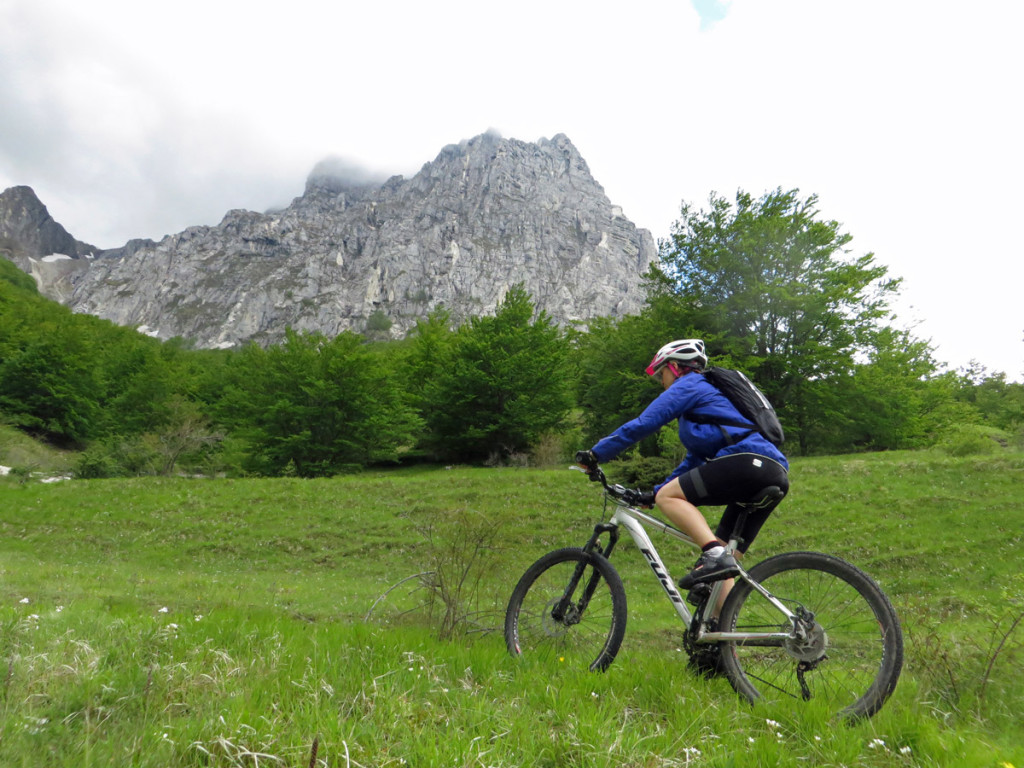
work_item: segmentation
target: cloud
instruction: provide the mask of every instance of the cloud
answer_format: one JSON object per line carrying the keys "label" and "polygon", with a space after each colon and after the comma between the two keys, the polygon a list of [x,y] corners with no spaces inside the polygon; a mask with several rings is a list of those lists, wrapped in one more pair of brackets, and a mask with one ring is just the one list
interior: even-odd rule
{"label": "cloud", "polygon": [[[241,14],[233,4],[182,0],[173,6],[147,6],[121,0],[95,0],[86,6],[67,0],[38,0],[34,4],[0,5],[0,51],[4,51],[4,102],[18,118],[0,138],[0,182],[32,185],[59,220],[78,236],[108,247],[135,236],[157,237],[196,223],[214,223],[228,208],[281,206],[299,191],[312,164],[329,155],[348,156],[378,175],[413,173],[444,146],[496,125],[503,134],[532,141],[564,131],[595,148],[617,130],[620,99],[637,109],[655,95],[633,77],[638,67],[653,73],[666,66],[670,39],[662,39],[675,22],[696,33],[696,14],[642,2],[628,15],[611,4],[526,0],[513,11],[457,0],[428,5],[397,0],[355,5],[294,0],[283,15],[278,4],[254,1]],[[636,55],[644,39],[659,42]]]}
{"label": "cloud", "polygon": [[700,206],[713,190],[730,198],[740,187],[756,195],[779,186],[819,195],[822,214],[844,223],[857,254],[872,251],[892,274],[905,277],[904,296],[924,323],[921,333],[941,341],[940,358],[962,365],[973,355],[1015,375],[1024,371],[1020,325],[1011,281],[997,277],[1023,254],[1011,231],[1021,206],[1023,120],[1016,105],[1024,54],[1015,36],[1024,23],[1024,4],[1002,3],[971,8],[944,2],[863,0],[694,0],[690,3],[521,0],[514,7],[455,0],[325,4],[317,0],[235,3],[186,0],[164,5],[125,0],[0,0],[0,186],[28,183],[75,237],[108,248],[135,236],[157,237],[197,224],[215,224],[228,209],[281,206],[300,193],[311,168],[326,157],[345,157],[374,176],[410,175],[447,145],[495,126],[504,136],[530,141],[564,132],[572,140],[609,196],[636,224],[664,238],[683,200]]}
{"label": "cloud", "polygon": [[169,82],[172,76],[99,35],[83,34],[45,3],[0,8],[0,68],[7,76],[0,80],[0,98],[6,109],[0,132],[0,175],[5,182],[31,184],[54,216],[77,236],[105,247],[120,245],[130,236],[158,237],[193,224],[215,223],[228,208],[265,206],[301,192],[302,177],[313,161],[309,155],[282,153],[267,162],[263,135],[227,110],[187,102]]}
{"label": "cloud", "polygon": [[387,180],[386,176],[370,171],[359,164],[348,159],[337,156],[331,156],[317,163],[307,178],[307,189],[314,186],[336,192],[341,192],[355,188],[370,186],[378,186]]}

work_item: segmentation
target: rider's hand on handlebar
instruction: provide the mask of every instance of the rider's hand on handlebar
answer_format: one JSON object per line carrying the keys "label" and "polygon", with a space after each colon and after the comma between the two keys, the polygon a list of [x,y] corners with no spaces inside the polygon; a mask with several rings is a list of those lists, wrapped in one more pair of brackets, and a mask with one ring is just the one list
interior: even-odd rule
{"label": "rider's hand on handlebar", "polygon": [[576,453],[575,458],[577,464],[586,470],[588,474],[598,467],[598,462],[596,457],[591,450],[581,450]]}
{"label": "rider's hand on handlebar", "polygon": [[625,489],[621,497],[630,505],[647,508],[653,507],[655,495],[652,491],[643,492],[638,489]]}
{"label": "rider's hand on handlebar", "polygon": [[604,476],[598,465],[597,457],[589,450],[577,451],[575,458],[578,466],[582,468],[592,482],[604,482]]}

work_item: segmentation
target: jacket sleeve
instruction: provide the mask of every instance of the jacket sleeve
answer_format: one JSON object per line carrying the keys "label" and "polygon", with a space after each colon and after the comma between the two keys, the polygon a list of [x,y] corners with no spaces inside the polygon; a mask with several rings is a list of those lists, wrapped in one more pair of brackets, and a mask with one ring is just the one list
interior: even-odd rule
{"label": "jacket sleeve", "polygon": [[680,401],[681,390],[673,386],[661,394],[636,418],[624,424],[611,434],[598,442],[591,450],[600,462],[607,462],[632,445],[655,432],[678,417],[685,409]]}

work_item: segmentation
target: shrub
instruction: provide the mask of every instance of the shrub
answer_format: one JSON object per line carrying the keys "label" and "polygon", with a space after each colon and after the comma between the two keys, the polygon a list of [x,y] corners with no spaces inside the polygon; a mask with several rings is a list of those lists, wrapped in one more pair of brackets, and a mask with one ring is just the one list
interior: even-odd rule
{"label": "shrub", "polygon": [[647,457],[634,455],[608,464],[605,469],[610,482],[615,482],[644,489],[648,489],[663,481],[676,466],[676,462],[664,457]]}
{"label": "shrub", "polygon": [[381,310],[376,310],[368,317],[366,326],[367,331],[376,332],[385,332],[389,331],[393,324],[392,320]]}
{"label": "shrub", "polygon": [[494,575],[499,560],[491,555],[501,538],[501,522],[478,511],[462,508],[454,510],[431,511],[417,528],[425,540],[426,558],[421,565],[421,572],[402,578],[375,601],[367,616],[386,623],[400,621],[425,622],[434,626],[440,639],[450,639],[457,634],[492,630],[501,623],[498,607],[482,594],[482,585]]}
{"label": "shrub", "polygon": [[530,466],[537,467],[556,467],[564,464],[571,465],[576,451],[584,447],[584,443],[581,429],[575,428],[564,431],[553,431],[545,433],[530,449]]}
{"label": "shrub", "polygon": [[953,456],[985,455],[995,453],[1006,447],[1010,441],[1010,436],[1002,430],[977,424],[965,424],[950,429],[938,443],[938,447]]}
{"label": "shrub", "polygon": [[89,479],[114,477],[155,475],[161,466],[161,458],[144,435],[130,438],[114,437],[107,441],[95,443],[80,454],[75,464],[74,473],[77,477]]}
{"label": "shrub", "polygon": [[74,473],[76,477],[87,479],[105,478],[114,477],[120,474],[118,464],[104,445],[93,445],[78,455],[74,468]]}

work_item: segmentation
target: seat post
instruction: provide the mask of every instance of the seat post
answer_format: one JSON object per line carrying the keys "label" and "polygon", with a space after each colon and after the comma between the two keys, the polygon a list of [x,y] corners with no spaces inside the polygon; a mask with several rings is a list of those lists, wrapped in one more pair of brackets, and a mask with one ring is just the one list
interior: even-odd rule
{"label": "seat post", "polygon": [[737,516],[735,526],[730,538],[730,543],[735,550],[745,542],[742,535],[750,513],[754,509],[767,507],[778,503],[785,494],[778,486],[769,486],[763,489],[752,501],[736,503],[740,510]]}
{"label": "seat post", "polygon": [[737,517],[735,526],[729,541],[730,549],[734,551],[743,545],[744,541],[742,534],[749,516],[749,509],[744,506]]}

